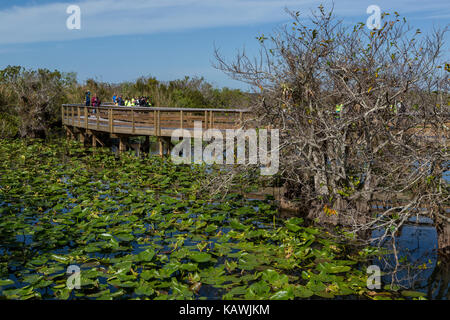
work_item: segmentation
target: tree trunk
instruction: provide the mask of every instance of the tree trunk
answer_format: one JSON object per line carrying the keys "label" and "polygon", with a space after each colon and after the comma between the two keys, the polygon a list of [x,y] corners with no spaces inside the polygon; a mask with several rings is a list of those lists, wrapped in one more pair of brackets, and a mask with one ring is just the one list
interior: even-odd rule
{"label": "tree trunk", "polygon": [[445,256],[449,256],[450,258],[450,223],[442,218],[438,217],[436,217],[436,219],[435,224],[438,236],[438,248],[440,253]]}

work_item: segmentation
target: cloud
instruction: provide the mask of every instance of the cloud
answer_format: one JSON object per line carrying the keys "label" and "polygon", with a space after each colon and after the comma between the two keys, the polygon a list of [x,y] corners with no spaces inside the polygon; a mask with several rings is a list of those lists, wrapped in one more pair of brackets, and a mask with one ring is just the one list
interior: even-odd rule
{"label": "cloud", "polygon": [[[282,21],[286,19],[285,7],[303,12],[317,6],[319,2],[315,0],[85,0],[72,3],[81,7],[81,30],[67,30],[66,21],[69,16],[65,11],[70,4],[56,2],[43,5],[23,6],[14,6],[0,11],[0,44],[4,44],[70,40],[109,36],[135,34],[146,34],[203,28],[231,26],[240,26],[261,23]],[[380,7],[403,12],[421,12],[422,16],[427,11],[431,14],[441,14],[449,9],[448,1],[436,0],[431,3],[414,2],[404,0],[394,1],[387,1],[383,0],[379,2]],[[372,1],[358,1],[356,6],[354,0],[335,0],[336,13],[341,15],[366,17],[365,9]]]}

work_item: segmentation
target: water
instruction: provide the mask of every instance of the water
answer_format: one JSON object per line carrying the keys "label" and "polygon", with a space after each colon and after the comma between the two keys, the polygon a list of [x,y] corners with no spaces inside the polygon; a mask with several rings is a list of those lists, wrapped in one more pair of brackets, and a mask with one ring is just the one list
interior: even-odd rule
{"label": "water", "polygon": [[[438,235],[432,219],[425,217],[419,217],[419,219],[412,217],[400,230],[399,235],[394,239],[388,237],[383,241],[382,246],[391,252],[396,248],[399,265],[396,267],[396,259],[393,253],[385,256],[372,262],[379,266],[382,272],[387,274],[381,277],[383,285],[395,284],[403,288],[419,291],[425,293],[428,299],[450,300],[450,265],[448,258],[444,258],[438,255]],[[384,230],[376,230],[372,234],[373,239],[379,238],[383,234]],[[450,171],[444,172],[444,179],[448,184],[450,181]]]}
{"label": "water", "polygon": [[[395,255],[392,253],[375,260],[372,263],[379,266],[381,270],[384,274],[381,279],[383,286],[392,285],[398,286],[402,289],[406,289],[423,292],[428,299],[449,299],[450,285],[449,262],[442,259],[438,254],[438,239],[437,232],[432,220],[425,217],[421,217],[416,221],[416,217],[412,217],[401,229],[395,240],[389,237],[385,238],[381,245],[391,252],[393,252],[394,244],[397,251],[398,266]],[[157,143],[150,143],[150,152],[153,154],[159,154]],[[372,233],[372,239],[376,239],[383,234],[384,230],[377,230]],[[450,181],[450,170],[444,173],[444,179],[448,184]],[[135,149],[138,156],[140,155],[138,144]],[[208,291],[206,287],[202,290]],[[211,294],[204,294],[208,296]]]}

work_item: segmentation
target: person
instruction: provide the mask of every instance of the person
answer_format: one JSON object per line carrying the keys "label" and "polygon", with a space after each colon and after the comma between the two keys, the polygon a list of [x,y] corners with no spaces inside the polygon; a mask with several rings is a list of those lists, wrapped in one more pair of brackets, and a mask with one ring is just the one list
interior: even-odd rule
{"label": "person", "polygon": [[114,94],[113,99],[113,103],[116,104],[117,103],[116,99],[117,101],[117,94]]}
{"label": "person", "polygon": [[99,105],[100,100],[98,98],[96,94],[94,94],[94,95],[91,102],[92,106],[96,107],[100,106]]}
{"label": "person", "polygon": [[118,106],[124,106],[125,104],[122,96],[121,95],[117,98],[117,102]]}
{"label": "person", "polygon": [[141,107],[145,107],[146,105],[146,101],[144,97],[141,97],[139,102],[139,106]]}
{"label": "person", "polygon": [[[96,94],[94,94],[92,98],[91,104],[93,107],[97,107],[100,106],[101,103],[99,98],[98,98]],[[96,109],[94,108],[92,111],[93,115],[94,114],[96,113]]]}
{"label": "person", "polygon": [[95,107],[96,105],[97,107],[97,98],[95,94],[93,95],[95,96],[93,96],[91,101],[91,105]]}
{"label": "person", "polygon": [[337,104],[336,107],[336,118],[339,119],[340,119],[341,114],[343,106],[343,104]]}
{"label": "person", "polygon": [[90,92],[91,91],[87,91],[85,94],[85,106],[89,106],[91,105]]}

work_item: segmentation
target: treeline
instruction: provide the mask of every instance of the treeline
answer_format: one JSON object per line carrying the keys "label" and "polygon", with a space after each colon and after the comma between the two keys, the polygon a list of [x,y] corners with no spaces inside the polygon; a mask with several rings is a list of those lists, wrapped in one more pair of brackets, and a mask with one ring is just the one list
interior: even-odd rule
{"label": "treeline", "polygon": [[112,101],[113,95],[120,95],[124,97],[133,97],[148,96],[153,106],[160,107],[203,108],[248,108],[250,101],[250,95],[238,89],[216,88],[202,78],[185,78],[166,82],[160,81],[153,77],[142,77],[133,82],[126,82],[115,84],[88,79],[85,83],[78,83],[76,73],[67,73],[45,69],[30,70],[19,66],[10,66],[0,71],[0,138],[11,137],[46,137],[52,129],[61,127],[60,106],[65,103],[84,103],[86,90],[96,94],[103,103]]}

